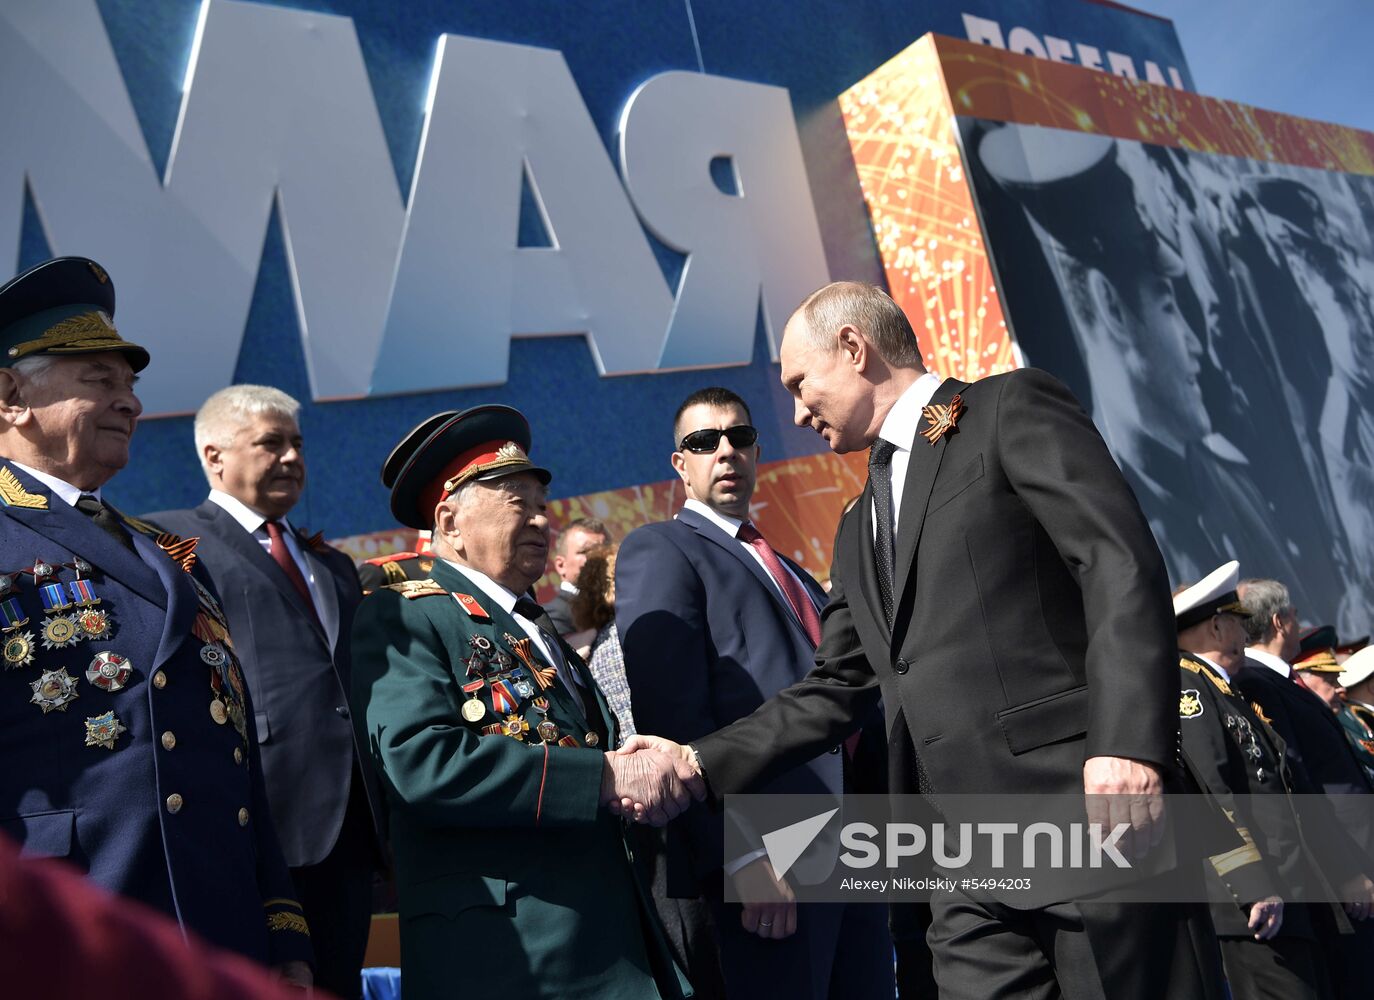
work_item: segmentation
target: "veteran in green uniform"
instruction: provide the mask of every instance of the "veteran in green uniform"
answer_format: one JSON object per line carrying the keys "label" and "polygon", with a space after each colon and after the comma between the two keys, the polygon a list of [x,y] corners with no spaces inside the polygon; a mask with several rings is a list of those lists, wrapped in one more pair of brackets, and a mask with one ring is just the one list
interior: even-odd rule
{"label": "veteran in green uniform", "polygon": [[546,494],[549,472],[531,464],[529,426],[517,410],[485,406],[427,421],[411,432],[387,461],[394,515],[406,526],[433,530],[434,562],[430,577],[385,585],[363,601],[354,625],[353,701],[390,802],[390,830],[398,883],[404,988],[407,999],[501,995],[605,1000],[687,996],[692,992],[673,964],[642,885],[634,875],[622,821],[607,811],[610,802],[645,801],[637,790],[651,785],[668,790],[670,798],[654,822],[665,822],[705,792],[688,768],[662,757],[606,753],[616,742],[615,719],[585,665],[556,635],[538,605],[522,595],[543,572],[548,550]]}
{"label": "veteran in green uniform", "polygon": [[1304,631],[1301,636],[1299,653],[1293,662],[1293,669],[1302,684],[1323,700],[1336,716],[1349,742],[1366,773],[1374,780],[1374,730],[1352,709],[1339,678],[1344,669],[1337,656],[1337,634],[1333,626],[1323,625]]}

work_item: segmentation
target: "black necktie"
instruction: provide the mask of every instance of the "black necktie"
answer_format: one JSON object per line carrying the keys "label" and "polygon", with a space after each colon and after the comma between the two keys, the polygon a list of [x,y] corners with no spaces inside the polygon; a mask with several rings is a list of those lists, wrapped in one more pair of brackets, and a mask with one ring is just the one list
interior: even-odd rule
{"label": "black necktie", "polygon": [[572,667],[563,656],[560,641],[555,627],[545,611],[537,602],[526,597],[518,598],[513,610],[514,614],[534,623],[541,634],[548,649],[554,667],[568,693],[576,698],[585,715],[588,714],[587,701],[583,696]]}
{"label": "black necktie", "polygon": [[75,504],[75,508],[90,518],[96,526],[129,551],[134,551],[133,543],[116,514],[92,494],[82,494]]}
{"label": "black necktie", "polygon": [[872,489],[876,524],[874,550],[879,590],[888,627],[892,628],[894,620],[894,607],[893,584],[895,559],[894,550],[891,476],[891,458],[897,447],[890,442],[878,437],[871,446],[869,458],[869,478]]}

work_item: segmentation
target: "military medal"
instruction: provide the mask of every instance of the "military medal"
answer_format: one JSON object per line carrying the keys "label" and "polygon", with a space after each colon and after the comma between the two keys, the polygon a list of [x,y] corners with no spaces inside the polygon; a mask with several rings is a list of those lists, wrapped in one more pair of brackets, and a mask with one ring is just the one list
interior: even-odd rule
{"label": "military medal", "polygon": [[528,637],[517,639],[509,633],[505,633],[504,638],[511,648],[533,675],[536,682],[542,691],[552,685],[556,672],[553,667],[541,667],[534,657],[532,640]]}
{"label": "military medal", "polygon": [[510,714],[502,721],[502,728],[503,734],[523,742],[525,733],[529,731],[529,724],[521,716],[514,714]]}
{"label": "military medal", "polygon": [[493,644],[488,637],[480,635],[472,635],[469,640],[470,646],[475,650],[482,653],[491,653],[493,649]]}
{"label": "military medal", "polygon": [[111,750],[115,749],[115,743],[119,735],[127,732],[127,728],[118,720],[112,709],[94,717],[88,717],[85,721],[86,732],[85,745],[91,747],[99,746]]}
{"label": "military medal", "polygon": [[470,695],[461,707],[461,714],[466,721],[475,723],[481,720],[486,714],[486,707],[475,694],[486,684],[485,680],[479,680],[474,682],[463,685],[463,691]]}
{"label": "military medal", "polygon": [[67,591],[60,582],[42,584],[39,588],[45,614],[55,614],[64,611],[73,605],[67,598]]}
{"label": "military medal", "polygon": [[92,573],[93,569],[92,565],[80,556],[75,556],[72,564],[70,564],[72,569],[78,574],[78,579],[80,579],[82,574],[88,575]]}
{"label": "military medal", "polygon": [[86,678],[92,685],[112,693],[124,688],[132,672],[132,667],[127,658],[117,653],[105,651],[97,654],[92,660],[86,671]]}
{"label": "military medal", "polygon": [[77,680],[69,675],[64,667],[56,670],[46,670],[39,679],[30,683],[33,693],[31,703],[39,705],[45,715],[53,709],[65,711],[68,703],[78,697]]}
{"label": "military medal", "polygon": [[600,740],[598,734],[594,732],[587,732],[584,736],[584,742],[586,746],[594,748],[599,745]]}
{"label": "military medal", "polygon": [[506,681],[501,679],[495,679],[490,682],[491,700],[493,709],[497,714],[514,712],[518,703],[510,687]]}
{"label": "military medal", "polygon": [[87,607],[78,612],[73,616],[82,637],[89,641],[109,639],[112,632],[110,616],[108,612]]}
{"label": "military medal", "polygon": [[223,702],[217,698],[211,701],[209,709],[211,717],[216,724],[223,725],[228,721],[228,713]]}
{"label": "military medal", "polygon": [[11,669],[26,666],[32,662],[34,657],[34,638],[31,632],[11,632],[3,637],[3,660],[6,669]]}
{"label": "military medal", "polygon": [[557,742],[559,746],[577,747],[578,745],[574,737],[566,735],[560,738]]}
{"label": "military medal", "polygon": [[17,597],[11,597],[0,602],[0,631],[8,632],[16,629],[28,623],[29,619],[24,613]]}
{"label": "military medal", "polygon": [[7,595],[14,587],[14,582],[18,574],[0,574],[0,597]]}
{"label": "military medal", "polygon": [[89,607],[101,603],[90,581],[80,578],[67,584],[67,588],[74,605],[78,607]]}
{"label": "military medal", "polygon": [[43,638],[43,646],[47,649],[55,649],[73,645],[81,640],[82,636],[74,616],[64,615],[54,615],[46,619],[41,630]]}
{"label": "military medal", "polygon": [[50,579],[55,573],[54,568],[40,559],[36,559],[30,572],[34,577],[35,581],[40,583],[44,580]]}
{"label": "military medal", "polygon": [[503,725],[498,723],[483,726],[481,730],[483,735],[504,735],[505,731]]}
{"label": "military medal", "polygon": [[545,719],[537,725],[536,730],[542,741],[546,743],[557,742],[559,735],[559,731],[557,725],[549,720]]}
{"label": "military medal", "polygon": [[200,657],[205,664],[218,670],[227,661],[227,655],[223,647],[216,643],[211,643],[204,646],[200,652]]}

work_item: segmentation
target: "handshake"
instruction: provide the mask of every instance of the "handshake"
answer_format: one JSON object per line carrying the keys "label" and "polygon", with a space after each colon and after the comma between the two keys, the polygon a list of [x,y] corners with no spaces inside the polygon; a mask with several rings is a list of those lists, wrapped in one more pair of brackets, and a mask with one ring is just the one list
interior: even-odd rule
{"label": "handshake", "polygon": [[659,737],[634,735],[620,749],[606,753],[600,800],[612,813],[640,823],[663,826],[686,810],[693,800],[702,801],[707,793],[705,779],[691,751],[685,746]]}

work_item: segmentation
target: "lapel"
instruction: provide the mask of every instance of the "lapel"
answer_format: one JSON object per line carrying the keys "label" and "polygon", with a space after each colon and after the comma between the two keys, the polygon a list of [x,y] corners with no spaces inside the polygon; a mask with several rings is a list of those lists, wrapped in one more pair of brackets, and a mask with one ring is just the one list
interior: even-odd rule
{"label": "lapel", "polygon": [[868,614],[883,642],[890,647],[891,635],[885,620],[876,572],[872,485],[870,480],[866,485],[856,505],[858,509],[852,513],[858,516],[857,529],[859,536],[858,562],[860,589],[864,598],[863,602],[852,602],[850,606],[859,605]]}
{"label": "lapel", "polygon": [[318,637],[330,648],[328,640],[315,616],[282,570],[255,536],[249,532],[223,508],[207,499],[196,510],[196,514],[206,522],[207,530],[236,553],[246,565],[250,567],[288,600]]}
{"label": "lapel", "polygon": [[[912,583],[912,573],[930,498],[942,460],[951,440],[958,432],[942,435],[932,446],[918,431],[929,423],[923,416],[911,445],[911,456],[908,465],[899,517],[895,553],[894,582],[894,608],[902,608],[908,585]],[[954,395],[968,388],[968,383],[949,378],[943,381],[932,396],[930,404],[948,404]]]}
{"label": "lapel", "polygon": [[[453,597],[449,597],[464,618],[472,622],[476,629],[488,628],[492,630],[492,641],[500,648],[510,652],[509,644],[504,638],[505,633],[522,639],[526,634],[518,622],[483,591],[459,571],[440,558],[436,558],[430,577],[452,594],[457,593],[467,594],[475,598],[490,620],[489,625],[471,617]],[[561,681],[544,693],[553,692],[563,711],[585,729],[587,725],[586,714],[577,693],[567,691]],[[570,668],[578,671],[578,675],[588,690],[595,689],[579,659],[564,647],[559,647],[568,660]],[[537,645],[531,643],[531,652],[544,666],[556,668],[556,664],[548,663]]]}
{"label": "lapel", "polygon": [[717,525],[690,508],[682,508],[676,519],[693,530],[702,538],[726,551],[735,559],[753,576],[768,595],[778,612],[797,634],[806,646],[810,643],[794,611],[782,596],[776,583],[756,559],[746,552],[739,539],[728,534]]}
{"label": "lapel", "polygon": [[322,558],[315,553],[301,533],[293,529],[298,546],[318,585],[317,592],[322,605],[319,616],[324,629],[328,647],[332,650],[337,646],[340,621],[340,610],[339,579]]}
{"label": "lapel", "polygon": [[[167,608],[169,598],[157,573],[147,561],[149,557],[142,548],[132,553],[96,527],[88,517],[49,492],[47,488],[18,469],[3,465],[11,471],[29,492],[44,496],[48,501],[46,509],[11,506],[0,508],[12,519],[63,548],[85,559],[103,574],[116,580],[159,608]],[[26,558],[30,561],[39,554],[35,553],[12,553],[11,562],[22,563]],[[157,553],[153,563],[169,560],[153,542],[152,547]],[[137,536],[138,532],[130,530],[130,534]]]}
{"label": "lapel", "polygon": [[164,618],[163,630],[155,660],[154,669],[160,666],[172,655],[191,632],[196,616],[200,609],[200,601],[193,585],[186,579],[187,573],[175,562],[165,554],[152,538],[137,531],[131,531],[138,554],[154,569],[167,595],[167,613]]}

